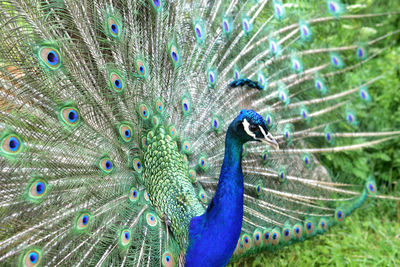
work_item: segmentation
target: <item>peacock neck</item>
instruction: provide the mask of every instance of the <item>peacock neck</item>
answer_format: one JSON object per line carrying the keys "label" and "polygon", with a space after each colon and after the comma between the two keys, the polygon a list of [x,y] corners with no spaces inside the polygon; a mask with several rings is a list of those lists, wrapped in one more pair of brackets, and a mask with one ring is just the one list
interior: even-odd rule
{"label": "peacock neck", "polygon": [[233,253],[240,235],[243,216],[243,176],[241,164],[242,144],[228,129],[225,142],[225,156],[222,166],[216,193],[206,212],[202,215],[198,217],[194,217],[191,221],[189,232],[190,243],[186,255],[186,267],[199,266],[226,266]]}
{"label": "peacock neck", "polygon": [[[241,163],[242,155],[242,151],[243,143],[230,132],[232,131],[228,131],[226,135],[225,146],[225,153],[220,175],[217,189],[215,197],[214,196],[213,206],[217,205],[221,205],[225,208],[231,204],[235,204],[229,202],[233,201],[238,204],[243,203],[243,176]],[[241,208],[244,207],[240,204]]]}

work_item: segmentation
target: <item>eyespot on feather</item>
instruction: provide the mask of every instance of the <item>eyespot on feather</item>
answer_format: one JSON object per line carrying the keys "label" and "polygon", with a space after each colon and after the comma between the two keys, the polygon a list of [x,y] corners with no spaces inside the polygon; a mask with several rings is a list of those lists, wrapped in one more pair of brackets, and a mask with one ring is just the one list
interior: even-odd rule
{"label": "eyespot on feather", "polygon": [[271,38],[270,37],[269,44],[269,50],[272,55],[278,56],[280,53],[281,49],[279,44],[275,39]]}
{"label": "eyespot on feather", "polygon": [[200,190],[199,194],[199,198],[202,203],[207,204],[208,202],[208,198],[206,192],[202,190]]}
{"label": "eyespot on feather", "polygon": [[300,223],[296,223],[293,228],[293,235],[295,239],[301,239],[303,234],[303,227]]}
{"label": "eyespot on feather", "polygon": [[252,239],[248,234],[244,234],[242,237],[243,242],[244,246],[244,249],[248,250],[249,249],[252,247]]}
{"label": "eyespot on feather", "polygon": [[143,78],[147,78],[149,73],[148,68],[148,66],[144,60],[140,59],[139,59],[134,63],[136,63],[136,67],[138,75]]}
{"label": "eyespot on feather", "polygon": [[171,42],[169,46],[169,55],[172,62],[175,67],[178,67],[180,65],[181,61],[181,56],[179,51],[175,43],[173,42]]}
{"label": "eyespot on feather", "polygon": [[203,43],[206,37],[205,29],[203,20],[195,20],[193,24],[194,33],[196,38],[197,43],[199,44]]}
{"label": "eyespot on feather", "polygon": [[242,28],[245,34],[250,34],[252,30],[253,26],[249,18],[245,17],[243,17],[242,20]]}
{"label": "eyespot on feather", "polygon": [[327,9],[328,13],[329,13],[333,16],[338,17],[346,11],[346,7],[338,0],[329,0],[331,1],[327,1]]}
{"label": "eyespot on feather", "polygon": [[310,236],[314,234],[314,223],[309,219],[307,219],[304,223],[304,228],[306,233]]}
{"label": "eyespot on feather", "polygon": [[165,108],[164,103],[161,99],[157,99],[159,100],[156,100],[155,105],[155,109],[159,114],[163,114]]}
{"label": "eyespot on feather", "polygon": [[290,225],[287,225],[283,227],[282,232],[282,240],[286,241],[284,242],[289,242],[291,240],[292,236],[292,230]]}
{"label": "eyespot on feather", "polygon": [[368,195],[372,195],[373,196],[377,194],[377,187],[376,182],[372,175],[371,175],[368,180],[365,186],[366,192],[367,190]]}
{"label": "eyespot on feather", "polygon": [[304,41],[310,41],[312,38],[312,30],[310,26],[306,23],[301,21],[299,23],[299,28],[301,36],[301,39]]}
{"label": "eyespot on feather", "polygon": [[170,125],[172,126],[169,126],[169,130],[168,132],[170,136],[174,139],[177,135],[177,131],[174,125]]}
{"label": "eyespot on feather", "polygon": [[111,90],[115,92],[120,93],[124,90],[124,81],[123,76],[115,72],[110,72],[109,79],[109,85]]}
{"label": "eyespot on feather", "polygon": [[182,144],[182,150],[181,148],[182,153],[184,153],[188,155],[189,155],[193,152],[191,151],[192,147],[191,142],[188,140],[184,140]]}
{"label": "eyespot on feather", "polygon": [[208,168],[208,161],[207,156],[203,154],[204,155],[200,155],[198,162],[198,166],[202,171],[206,171]]}
{"label": "eyespot on feather", "polygon": [[11,156],[12,157],[17,155],[22,151],[23,147],[23,143],[19,136],[15,134],[12,133],[8,134],[5,133],[3,138],[1,138],[1,148],[0,152],[3,156],[7,157]]}
{"label": "eyespot on feather", "polygon": [[59,52],[57,49],[50,47],[44,46],[39,49],[39,58],[42,64],[43,65],[49,69],[52,70],[57,70],[61,65],[61,57]]}
{"label": "eyespot on feather", "polygon": [[262,234],[261,230],[257,229],[255,229],[253,235],[254,245],[257,246],[261,245],[262,239]]}
{"label": "eyespot on feather", "polygon": [[195,170],[194,169],[190,169],[189,172],[189,178],[192,182],[192,183],[196,182],[197,174]]}
{"label": "eyespot on feather", "polygon": [[217,71],[213,69],[209,69],[207,73],[208,83],[210,88],[215,88],[218,81],[218,73]]}
{"label": "eyespot on feather", "polygon": [[183,96],[181,100],[182,111],[183,115],[189,115],[191,112],[191,101],[189,97],[187,96]]}
{"label": "eyespot on feather", "polygon": [[121,124],[119,127],[119,134],[121,139],[125,142],[130,142],[132,139],[132,129],[129,125],[125,124]]}
{"label": "eyespot on feather", "polygon": [[47,194],[48,190],[48,182],[41,178],[39,178],[34,180],[30,183],[27,190],[28,194],[27,194],[29,201],[33,202],[37,202],[39,201]]}
{"label": "eyespot on feather", "polygon": [[266,245],[266,246],[271,244],[271,231],[270,229],[266,229],[263,233],[263,244]]}
{"label": "eyespot on feather", "polygon": [[321,218],[319,221],[318,227],[321,232],[322,230],[322,232],[327,230],[328,228],[328,222],[325,218]]}
{"label": "eyespot on feather", "polygon": [[279,230],[280,229],[274,228],[271,233],[271,243],[273,246],[277,246],[279,243],[281,238],[281,234]]}
{"label": "eyespot on feather", "polygon": [[282,166],[278,172],[278,178],[281,183],[286,183],[287,180],[287,176],[286,171],[284,166]]}
{"label": "eyespot on feather", "polygon": [[61,122],[66,126],[70,127],[74,127],[78,126],[81,120],[80,119],[80,114],[77,108],[73,107],[65,107],[61,109],[60,114]]}
{"label": "eyespot on feather", "polygon": [[162,263],[164,267],[171,267],[175,266],[175,263],[173,255],[169,251],[165,251],[162,256]]}
{"label": "eyespot on feather", "polygon": [[105,157],[101,159],[100,160],[98,166],[103,173],[108,174],[112,172],[114,167],[112,162],[109,157]]}
{"label": "eyespot on feather", "polygon": [[336,209],[335,214],[335,218],[337,222],[343,222],[346,216],[345,211],[345,210],[339,207],[339,208]]}
{"label": "eyespot on feather", "polygon": [[26,251],[21,258],[21,266],[28,267],[35,267],[40,265],[43,256],[41,250],[37,248],[32,248]]}
{"label": "eyespot on feather", "polygon": [[90,225],[91,219],[91,214],[88,212],[84,211],[79,213],[75,221],[75,229],[80,232],[87,230],[88,226]]}
{"label": "eyespot on feather", "polygon": [[274,0],[276,1],[273,2],[274,10],[274,14],[276,19],[280,20],[284,20],[285,18],[285,8],[281,1]]}
{"label": "eyespot on feather", "polygon": [[158,116],[153,116],[151,121],[154,128],[157,128],[159,126],[160,122],[160,120]]}
{"label": "eyespot on feather", "polygon": [[129,192],[129,199],[132,203],[136,203],[138,201],[139,197],[139,191],[136,187],[132,187]]}
{"label": "eyespot on feather", "polygon": [[152,6],[156,12],[160,12],[162,8],[163,2],[162,0],[149,0]]}
{"label": "eyespot on feather", "polygon": [[147,200],[147,203],[150,199],[148,192],[145,190],[144,189],[143,196],[146,202]]}
{"label": "eyespot on feather", "polygon": [[262,195],[263,191],[263,186],[262,181],[259,181],[255,186],[255,190],[257,195],[260,196]]}
{"label": "eyespot on feather", "polygon": [[143,169],[142,163],[140,159],[138,158],[134,158],[132,164],[134,170],[138,173],[142,173]]}
{"label": "eyespot on feather", "polygon": [[106,35],[116,40],[120,39],[122,31],[122,22],[117,17],[119,16],[109,15],[108,15],[106,19],[105,27],[105,31]]}
{"label": "eyespot on feather", "polygon": [[124,249],[128,247],[131,243],[132,239],[132,234],[130,229],[122,229],[120,233],[120,239],[119,237],[120,242],[120,246]]}
{"label": "eyespot on feather", "polygon": [[147,224],[151,227],[155,227],[158,223],[158,220],[155,214],[151,212],[150,212],[146,214],[146,220]]}
{"label": "eyespot on feather", "polygon": [[222,22],[222,26],[223,34],[228,38],[230,37],[232,33],[234,28],[234,24],[233,24],[231,19],[228,17],[223,17]]}
{"label": "eyespot on feather", "polygon": [[139,107],[139,113],[141,117],[144,120],[146,120],[150,117],[149,110],[146,104],[141,104]]}

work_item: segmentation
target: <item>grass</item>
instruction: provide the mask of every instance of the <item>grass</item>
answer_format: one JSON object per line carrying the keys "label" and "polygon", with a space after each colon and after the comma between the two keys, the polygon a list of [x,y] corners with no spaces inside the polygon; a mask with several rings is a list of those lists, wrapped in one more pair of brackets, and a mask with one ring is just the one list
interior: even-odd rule
{"label": "grass", "polygon": [[230,266],[240,267],[275,266],[294,266],[298,267],[303,266],[400,266],[400,207],[399,202],[383,200],[370,201],[353,214],[347,218],[341,225],[334,227],[324,235],[314,237],[302,243],[298,243],[275,252],[264,253],[257,256],[235,264]]}

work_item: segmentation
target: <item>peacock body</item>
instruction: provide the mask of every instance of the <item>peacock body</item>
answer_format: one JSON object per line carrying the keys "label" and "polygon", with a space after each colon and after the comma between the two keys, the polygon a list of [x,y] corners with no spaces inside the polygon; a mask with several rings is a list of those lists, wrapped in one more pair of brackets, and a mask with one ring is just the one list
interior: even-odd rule
{"label": "peacock body", "polygon": [[[96,0],[90,1],[48,0],[0,1],[0,159],[1,173],[0,222],[0,264],[8,266],[125,266],[225,266],[232,257],[233,261],[262,250],[273,250],[323,233],[347,216],[370,196],[379,197],[374,179],[366,172],[364,180],[337,177],[317,160],[316,154],[356,150],[397,138],[400,133],[395,128],[359,130],[368,122],[363,113],[373,100],[367,88],[386,75],[365,70],[390,47],[400,30],[394,28],[397,11],[382,10],[390,4],[329,1],[235,1]],[[393,31],[385,31],[393,23]]]}

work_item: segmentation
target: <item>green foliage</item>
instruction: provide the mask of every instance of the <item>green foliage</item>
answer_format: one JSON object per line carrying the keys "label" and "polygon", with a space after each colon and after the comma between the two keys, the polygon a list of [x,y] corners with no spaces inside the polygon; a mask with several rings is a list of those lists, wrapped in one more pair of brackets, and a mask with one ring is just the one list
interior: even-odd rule
{"label": "green foliage", "polygon": [[[400,62],[400,47],[394,47],[385,55],[373,64],[366,65],[366,71],[383,73],[384,78],[379,80],[371,86],[369,90],[373,100],[366,108],[365,112],[359,115],[361,131],[377,131],[396,130],[400,129],[400,74],[399,70]],[[355,151],[332,154],[321,156],[322,163],[332,169],[334,174],[341,177],[355,177],[366,180],[366,173],[374,174],[378,185],[378,190],[386,192],[385,186],[393,190],[393,182],[397,180],[400,175],[400,141],[398,138],[391,141],[360,151]],[[375,68],[374,70],[369,68]]]}
{"label": "green foliage", "polygon": [[399,266],[400,262],[400,253],[399,249],[400,245],[400,207],[398,202],[392,201],[378,201],[375,203],[371,201],[346,219],[341,225],[333,228],[324,235],[319,235],[304,242],[293,245],[272,253],[264,253],[254,258],[231,265],[235,267],[274,266]]}
{"label": "green foliage", "polygon": [[[327,233],[282,249],[272,253],[265,253],[237,263],[231,266],[370,266],[400,266],[400,210],[399,201],[379,200],[375,202],[369,200],[362,208],[350,216],[339,226],[333,228]],[[383,42],[379,44],[379,48],[384,48],[385,52],[363,66],[361,72],[348,72],[343,79],[343,83],[336,82],[335,86],[357,87],[366,77],[383,76],[379,80],[370,85],[368,89],[373,101],[367,105],[361,103],[357,104],[357,118],[360,122],[359,132],[400,130],[400,37],[398,33],[390,42]],[[378,187],[378,193],[400,196],[400,185],[397,184],[400,176],[400,139],[396,138],[390,141],[363,150],[319,155],[319,161],[330,170],[333,175],[343,181],[353,181],[358,184],[362,180],[366,181],[369,174],[374,174]],[[345,39],[352,39],[347,34],[355,34],[348,29],[360,26],[353,25],[349,22],[340,29],[343,35],[339,33],[331,36],[327,33],[332,30],[328,27],[321,29],[314,29],[316,38],[326,38],[327,42],[331,44],[342,41],[336,37],[340,35]],[[394,16],[389,16],[385,23],[375,25],[381,31],[389,32],[400,28],[400,20]],[[360,39],[368,39],[370,34],[377,29],[366,27],[360,30]],[[400,2],[396,1],[382,2],[382,6],[390,6],[390,10],[399,10]],[[357,1],[364,5],[370,5],[372,1]],[[303,61],[307,67],[308,59],[304,58]],[[338,88],[329,88],[334,91]]]}

